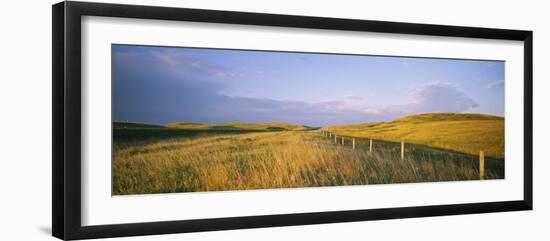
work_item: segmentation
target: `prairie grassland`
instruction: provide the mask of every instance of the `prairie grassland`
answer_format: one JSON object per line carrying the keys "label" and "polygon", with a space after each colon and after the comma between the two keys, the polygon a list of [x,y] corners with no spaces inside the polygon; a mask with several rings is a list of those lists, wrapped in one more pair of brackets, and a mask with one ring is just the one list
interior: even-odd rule
{"label": "prairie grassland", "polygon": [[357,137],[378,139],[390,141],[402,141],[453,150],[474,155],[478,155],[480,150],[484,151],[486,156],[498,158],[504,158],[504,119],[500,117],[487,115],[475,114],[435,113],[412,115],[389,122],[385,122],[336,126],[329,127],[330,131],[334,132],[338,135]]}
{"label": "prairie grassland", "polygon": [[[353,149],[332,143],[327,139],[321,137],[319,131],[281,131],[223,135],[160,140],[153,143],[134,145],[118,145],[113,154],[113,195],[163,193],[259,189],[353,185],[464,180],[480,179],[476,162],[459,162],[444,160],[431,160],[418,156],[407,158],[401,161],[398,152],[381,150],[371,153],[364,149]],[[500,174],[488,168],[486,172],[486,179],[504,178]]]}

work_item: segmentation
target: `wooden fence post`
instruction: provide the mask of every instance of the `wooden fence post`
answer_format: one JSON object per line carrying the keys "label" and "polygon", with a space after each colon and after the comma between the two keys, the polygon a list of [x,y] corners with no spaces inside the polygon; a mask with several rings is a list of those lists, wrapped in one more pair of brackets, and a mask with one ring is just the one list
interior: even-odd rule
{"label": "wooden fence post", "polygon": [[337,135],[335,133],[334,138],[334,142],[337,143]]}
{"label": "wooden fence post", "polygon": [[401,143],[401,157],[402,161],[404,159],[405,149],[405,144],[402,140]]}
{"label": "wooden fence post", "polygon": [[355,138],[353,138],[352,141],[352,148],[354,151],[355,147]]}
{"label": "wooden fence post", "polygon": [[345,145],[344,141],[344,137],[342,137],[342,145],[344,146]]}
{"label": "wooden fence post", "polygon": [[373,147],[373,143],[372,139],[370,139],[369,150],[369,152],[372,152]]}
{"label": "wooden fence post", "polygon": [[480,180],[483,180],[484,178],[484,151],[480,151],[479,158],[479,168]]}

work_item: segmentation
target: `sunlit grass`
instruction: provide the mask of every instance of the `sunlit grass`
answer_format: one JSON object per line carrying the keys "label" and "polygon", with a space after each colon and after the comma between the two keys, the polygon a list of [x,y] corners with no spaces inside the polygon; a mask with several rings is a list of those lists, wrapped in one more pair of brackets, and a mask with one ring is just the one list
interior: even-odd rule
{"label": "sunlit grass", "polygon": [[421,144],[448,149],[475,155],[479,154],[479,150],[483,150],[487,156],[498,158],[504,158],[504,119],[501,117],[477,114],[432,113],[415,115],[387,122],[360,124],[327,127],[329,130],[339,135],[378,139],[392,141],[403,141],[412,143]]}
{"label": "sunlit grass", "polygon": [[[348,146],[335,145],[331,140],[321,137],[320,131],[283,131],[240,134],[233,134],[175,139],[166,139],[146,144],[132,144],[126,145],[119,143],[114,147],[113,166],[113,195],[133,194],[210,191],[330,186],[392,183],[473,180],[480,178],[475,162],[459,162],[442,159],[434,160],[421,156],[410,156],[401,161],[399,152],[388,150],[381,150],[371,153],[366,149],[353,150]],[[486,174],[488,179],[503,178],[502,175],[489,169]]]}

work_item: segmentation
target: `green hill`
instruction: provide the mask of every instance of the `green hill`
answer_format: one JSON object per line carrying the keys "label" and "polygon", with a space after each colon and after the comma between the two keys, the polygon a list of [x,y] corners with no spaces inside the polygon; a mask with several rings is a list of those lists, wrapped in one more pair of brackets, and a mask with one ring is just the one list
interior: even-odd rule
{"label": "green hill", "polygon": [[383,122],[359,124],[325,127],[325,128],[340,135],[358,137],[378,139],[390,141],[403,141],[412,143],[421,144],[458,151],[476,155],[482,150],[489,156],[500,158],[504,158],[504,118],[496,116],[477,114],[445,113],[428,113],[408,116],[388,122]]}
{"label": "green hill", "polygon": [[269,131],[274,131],[297,130],[307,130],[313,128],[302,125],[297,125],[285,123],[269,123],[263,124],[251,123],[231,122],[220,124],[205,124],[201,123],[181,122],[171,123],[165,126],[167,127],[180,129],[197,130],[246,130]]}

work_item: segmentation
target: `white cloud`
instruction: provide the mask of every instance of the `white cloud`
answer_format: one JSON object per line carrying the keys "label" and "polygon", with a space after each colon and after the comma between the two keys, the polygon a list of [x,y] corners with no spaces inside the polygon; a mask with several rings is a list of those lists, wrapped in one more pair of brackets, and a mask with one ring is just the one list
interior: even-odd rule
{"label": "white cloud", "polygon": [[382,106],[371,105],[368,98],[357,96],[349,96],[335,100],[316,102],[295,101],[289,100],[284,101],[256,98],[233,97],[224,100],[224,103],[214,109],[213,113],[220,113],[232,120],[239,121],[248,121],[253,120],[263,122],[278,121],[299,123],[316,126],[340,124],[361,123],[376,121],[386,121],[410,114],[432,112],[464,112],[479,105],[455,86],[439,82],[435,82],[419,86],[411,91],[409,101],[400,105]]}

